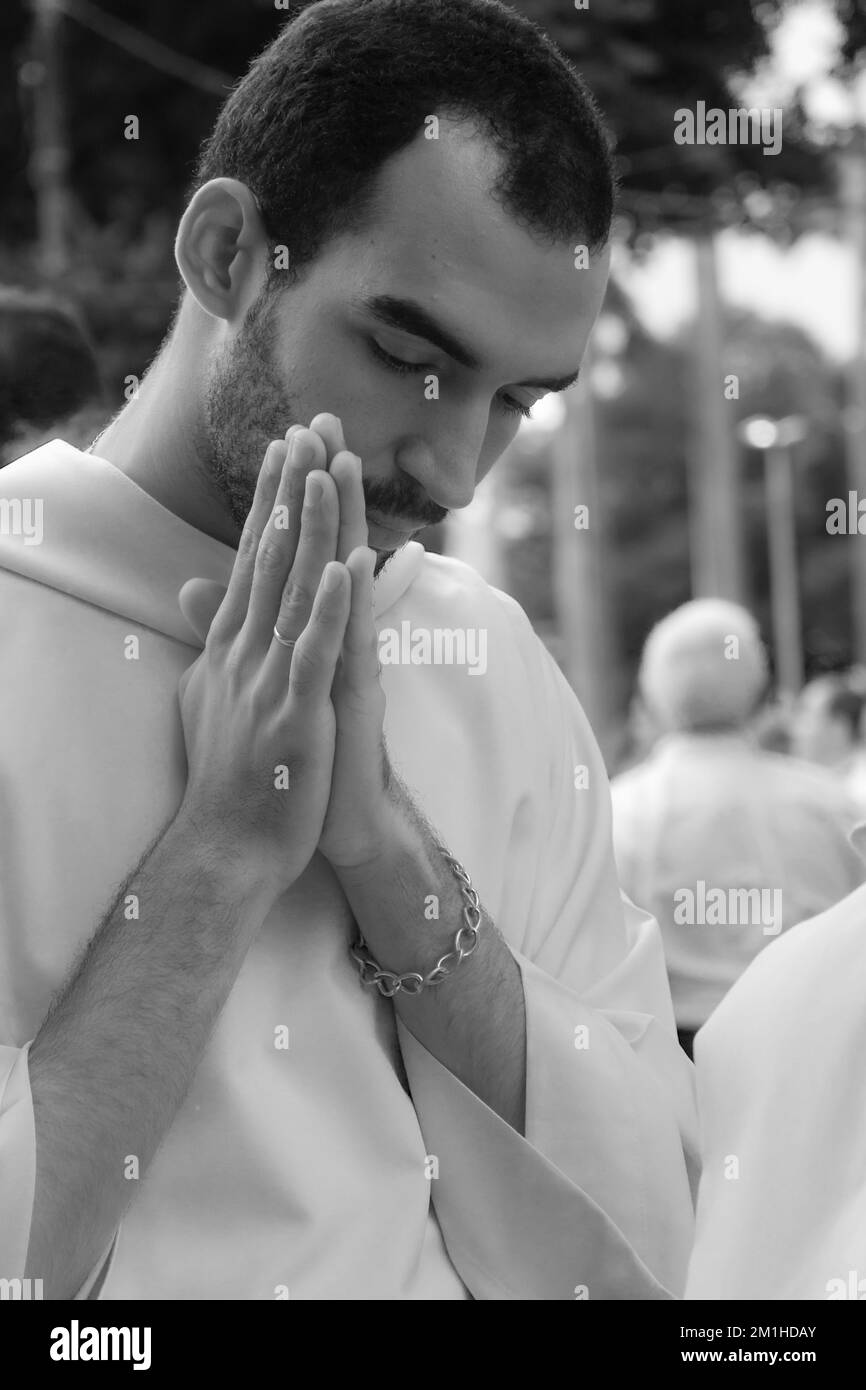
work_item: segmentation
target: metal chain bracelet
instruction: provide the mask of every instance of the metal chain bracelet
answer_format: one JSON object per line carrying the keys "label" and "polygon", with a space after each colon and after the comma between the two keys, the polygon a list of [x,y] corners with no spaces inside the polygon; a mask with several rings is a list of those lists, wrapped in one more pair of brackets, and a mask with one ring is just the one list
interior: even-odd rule
{"label": "metal chain bracelet", "polygon": [[376,987],[383,996],[391,998],[401,991],[409,995],[417,995],[425,988],[440,984],[477,948],[482,917],[478,896],[465,869],[442,844],[436,845],[458,882],[463,900],[463,922],[456,934],[453,949],[441,957],[431,971],[426,976],[416,972],[398,974],[382,969],[367,953],[367,944],[361,932],[350,947],[350,953],[358,966],[362,984]]}

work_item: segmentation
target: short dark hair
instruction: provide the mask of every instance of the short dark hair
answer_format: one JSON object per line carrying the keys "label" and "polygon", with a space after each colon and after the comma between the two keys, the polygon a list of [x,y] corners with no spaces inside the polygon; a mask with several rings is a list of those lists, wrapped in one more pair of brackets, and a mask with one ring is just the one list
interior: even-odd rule
{"label": "short dark hair", "polygon": [[60,423],[86,406],[102,400],[103,390],[96,357],[83,329],[72,312],[47,293],[0,286],[0,446],[10,442],[21,424],[45,428],[55,422]]}
{"label": "short dark hair", "polygon": [[228,176],[243,182],[256,195],[269,238],[288,247],[289,267],[296,270],[313,260],[328,240],[361,224],[370,206],[376,175],[385,160],[409,144],[424,129],[425,117],[445,114],[474,120],[488,133],[504,159],[493,193],[513,216],[537,235],[554,242],[577,238],[594,252],[608,240],[616,181],[610,146],[597,106],[575,69],[538,27],[496,0],[321,0],[290,19],[233,90],[201,150],[190,194],[213,177]]}

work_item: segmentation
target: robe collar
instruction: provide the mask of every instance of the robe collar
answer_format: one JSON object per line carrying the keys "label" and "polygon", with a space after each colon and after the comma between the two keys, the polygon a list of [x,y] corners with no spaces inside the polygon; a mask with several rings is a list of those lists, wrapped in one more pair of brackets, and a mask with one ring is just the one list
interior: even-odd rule
{"label": "robe collar", "polygon": [[[178,606],[178,595],[185,582],[197,576],[227,585],[236,551],[176,516],[108,461],[56,439],[0,469],[0,566],[200,649],[201,643]],[[425,556],[424,546],[413,540],[394,555],[374,583],[374,613],[377,619],[400,599],[417,576]],[[24,509],[22,516],[41,516],[41,540],[15,533],[16,506]]]}

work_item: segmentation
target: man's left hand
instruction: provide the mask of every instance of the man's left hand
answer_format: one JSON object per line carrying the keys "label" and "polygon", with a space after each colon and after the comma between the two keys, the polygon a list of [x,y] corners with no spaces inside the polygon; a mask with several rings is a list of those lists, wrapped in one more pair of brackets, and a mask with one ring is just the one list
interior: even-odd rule
{"label": "man's left hand", "polygon": [[351,610],[342,653],[332,691],[337,727],[331,796],[318,849],[338,872],[362,869],[380,856],[388,839],[393,783],[383,728],[386,703],[379,676],[378,639],[373,617],[373,584],[376,554],[369,546],[360,460],[347,452],[341,424],[334,415],[317,415],[309,426],[321,436],[328,451],[328,466],[337,486],[340,509],[340,531],[336,558],[346,563],[352,578]]}

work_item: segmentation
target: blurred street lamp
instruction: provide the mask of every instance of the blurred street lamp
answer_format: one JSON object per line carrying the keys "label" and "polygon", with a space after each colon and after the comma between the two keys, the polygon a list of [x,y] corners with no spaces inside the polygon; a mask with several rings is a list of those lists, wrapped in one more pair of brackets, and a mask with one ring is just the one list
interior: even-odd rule
{"label": "blurred street lamp", "polygon": [[764,465],[770,588],[773,637],[780,694],[793,696],[801,689],[803,678],[803,658],[801,628],[801,615],[797,561],[792,448],[807,435],[808,424],[804,417],[793,415],[779,420],[761,416],[750,417],[739,424],[737,431],[739,442],[762,453]]}
{"label": "blurred street lamp", "polygon": [[739,461],[732,428],[730,406],[723,393],[726,374],[724,316],[717,271],[715,230],[709,222],[696,226],[693,235],[697,308],[692,330],[692,440],[688,461],[689,520],[693,596],[715,596],[740,601],[743,590],[743,562],[741,538]]}

